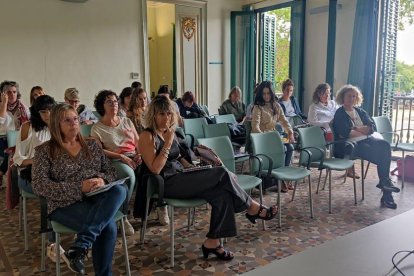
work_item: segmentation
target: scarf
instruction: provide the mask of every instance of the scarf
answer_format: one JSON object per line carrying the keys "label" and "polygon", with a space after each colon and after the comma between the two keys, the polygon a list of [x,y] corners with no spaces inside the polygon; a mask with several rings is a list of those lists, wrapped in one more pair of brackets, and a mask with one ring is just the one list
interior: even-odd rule
{"label": "scarf", "polygon": [[8,103],[7,106],[7,111],[9,111],[13,115],[15,123],[15,129],[18,130],[19,130],[21,125],[30,119],[29,118],[25,105],[19,100],[16,101],[16,102],[12,104]]}

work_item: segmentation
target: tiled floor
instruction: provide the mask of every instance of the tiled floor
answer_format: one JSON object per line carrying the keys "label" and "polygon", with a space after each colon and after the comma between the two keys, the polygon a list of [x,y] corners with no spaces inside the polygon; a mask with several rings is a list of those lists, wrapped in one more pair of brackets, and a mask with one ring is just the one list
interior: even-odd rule
{"label": "tiled floor", "polygon": [[[188,275],[228,275],[242,273],[276,260],[304,250],[311,247],[399,214],[413,208],[414,184],[407,182],[404,191],[394,196],[399,208],[395,210],[380,208],[380,191],[374,186],[377,182],[375,166],[371,166],[366,181],[365,200],[361,202],[361,182],[357,180],[358,194],[358,205],[354,206],[352,182],[349,178],[344,185],[339,173],[333,173],[333,214],[328,214],[328,194],[327,190],[314,195],[314,203],[315,219],[310,219],[307,195],[307,185],[300,185],[294,201],[290,202],[291,194],[283,194],[282,228],[277,228],[277,220],[267,222],[267,231],[259,230],[257,226],[249,223],[242,214],[236,215],[239,226],[239,236],[228,239],[226,246],[235,253],[235,259],[229,262],[219,261],[212,257],[206,261],[202,257],[200,247],[208,228],[209,212],[204,207],[197,209],[195,225],[189,232],[185,229],[176,232],[175,267],[171,269],[169,259],[169,234],[168,227],[151,223],[147,231],[145,244],[139,244],[138,230],[134,236],[128,238],[131,269],[133,275],[167,274]],[[24,252],[23,235],[18,226],[18,210],[4,210],[0,214],[0,274],[30,275],[34,274],[49,275],[54,274],[54,264],[47,260],[47,272],[39,273],[40,261],[40,246],[38,202],[31,200],[28,206],[29,214],[30,248],[29,252]],[[124,259],[121,253],[120,240],[115,252],[114,275],[125,275]],[[182,210],[177,212],[177,228],[186,224],[186,212]],[[276,194],[268,191],[264,198],[267,204],[275,204]],[[316,172],[312,175],[313,190],[316,190],[318,176]],[[68,236],[63,239],[63,246],[67,248],[73,237]],[[0,191],[0,204],[4,207],[4,191]],[[71,275],[66,266],[62,265],[63,275]],[[89,274],[93,274],[91,260],[87,261]],[[140,228],[140,222],[130,219],[136,229]]]}

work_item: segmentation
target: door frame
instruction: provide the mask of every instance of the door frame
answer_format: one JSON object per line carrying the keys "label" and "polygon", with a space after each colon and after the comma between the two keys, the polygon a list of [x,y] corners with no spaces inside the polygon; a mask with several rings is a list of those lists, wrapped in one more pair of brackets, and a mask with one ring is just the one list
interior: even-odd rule
{"label": "door frame", "polygon": [[[196,8],[200,8],[201,12],[200,25],[201,23],[200,30],[201,30],[200,37],[200,51],[201,55],[200,70],[200,77],[201,83],[200,85],[201,89],[200,93],[201,97],[197,100],[199,104],[208,104],[208,92],[207,57],[207,36],[206,38],[207,30],[207,1],[201,0],[150,0],[152,1],[186,6]],[[144,62],[143,75],[142,81],[146,88],[150,87],[150,78],[149,55],[148,35],[147,28],[147,0],[140,0],[141,4],[141,9],[137,12],[141,13],[142,23],[142,28],[143,46],[142,53],[141,57]],[[181,81],[181,77],[177,76],[177,82]],[[181,90],[176,92],[181,93]],[[177,73],[181,71],[177,71]]]}

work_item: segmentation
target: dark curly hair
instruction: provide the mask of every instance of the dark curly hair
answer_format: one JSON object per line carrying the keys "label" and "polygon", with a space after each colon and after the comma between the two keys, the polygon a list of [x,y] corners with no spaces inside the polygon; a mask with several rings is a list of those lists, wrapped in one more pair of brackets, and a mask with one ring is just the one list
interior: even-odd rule
{"label": "dark curly hair", "polygon": [[106,99],[110,96],[115,96],[115,97],[118,101],[119,99],[116,93],[111,90],[101,90],[96,96],[95,95],[94,106],[97,112],[102,116],[106,115],[105,114],[104,105]]}
{"label": "dark curly hair", "polygon": [[277,102],[277,98],[274,93],[273,88],[272,82],[268,81],[263,81],[256,87],[255,92],[256,90],[256,95],[254,101],[254,105],[263,106],[266,104],[266,103],[263,97],[263,90],[266,88],[268,88],[270,93],[271,98],[270,100],[270,104],[272,108],[274,116],[276,114],[275,103]]}
{"label": "dark curly hair", "polygon": [[38,132],[42,130],[47,127],[47,125],[42,119],[39,111],[42,110],[52,110],[53,107],[57,104],[53,97],[52,97],[48,95],[42,95],[35,99],[32,105],[29,109],[30,109],[30,121],[32,128],[36,131],[34,132]]}
{"label": "dark curly hair", "polygon": [[120,94],[119,98],[120,100],[120,102],[123,106],[125,102],[124,101],[125,98],[132,95],[133,89],[132,87],[125,87]]}

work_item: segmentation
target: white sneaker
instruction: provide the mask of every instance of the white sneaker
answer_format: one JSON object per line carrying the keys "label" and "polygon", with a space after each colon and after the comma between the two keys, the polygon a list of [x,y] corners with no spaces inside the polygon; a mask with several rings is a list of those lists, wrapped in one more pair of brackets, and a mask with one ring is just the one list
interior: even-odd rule
{"label": "white sneaker", "polygon": [[169,225],[169,218],[167,210],[167,206],[162,206],[164,207],[158,207],[157,210],[158,215],[158,219],[160,223],[160,224],[164,226]]}
{"label": "white sneaker", "polygon": [[125,230],[125,234],[128,236],[130,236],[134,235],[135,231],[133,227],[130,223],[126,217],[124,222]]}
{"label": "white sneaker", "polygon": [[[55,243],[53,243],[47,246],[47,255],[52,262],[56,263],[56,256],[55,247]],[[65,250],[60,246],[60,263],[63,263],[64,261],[65,256],[64,254]]]}

